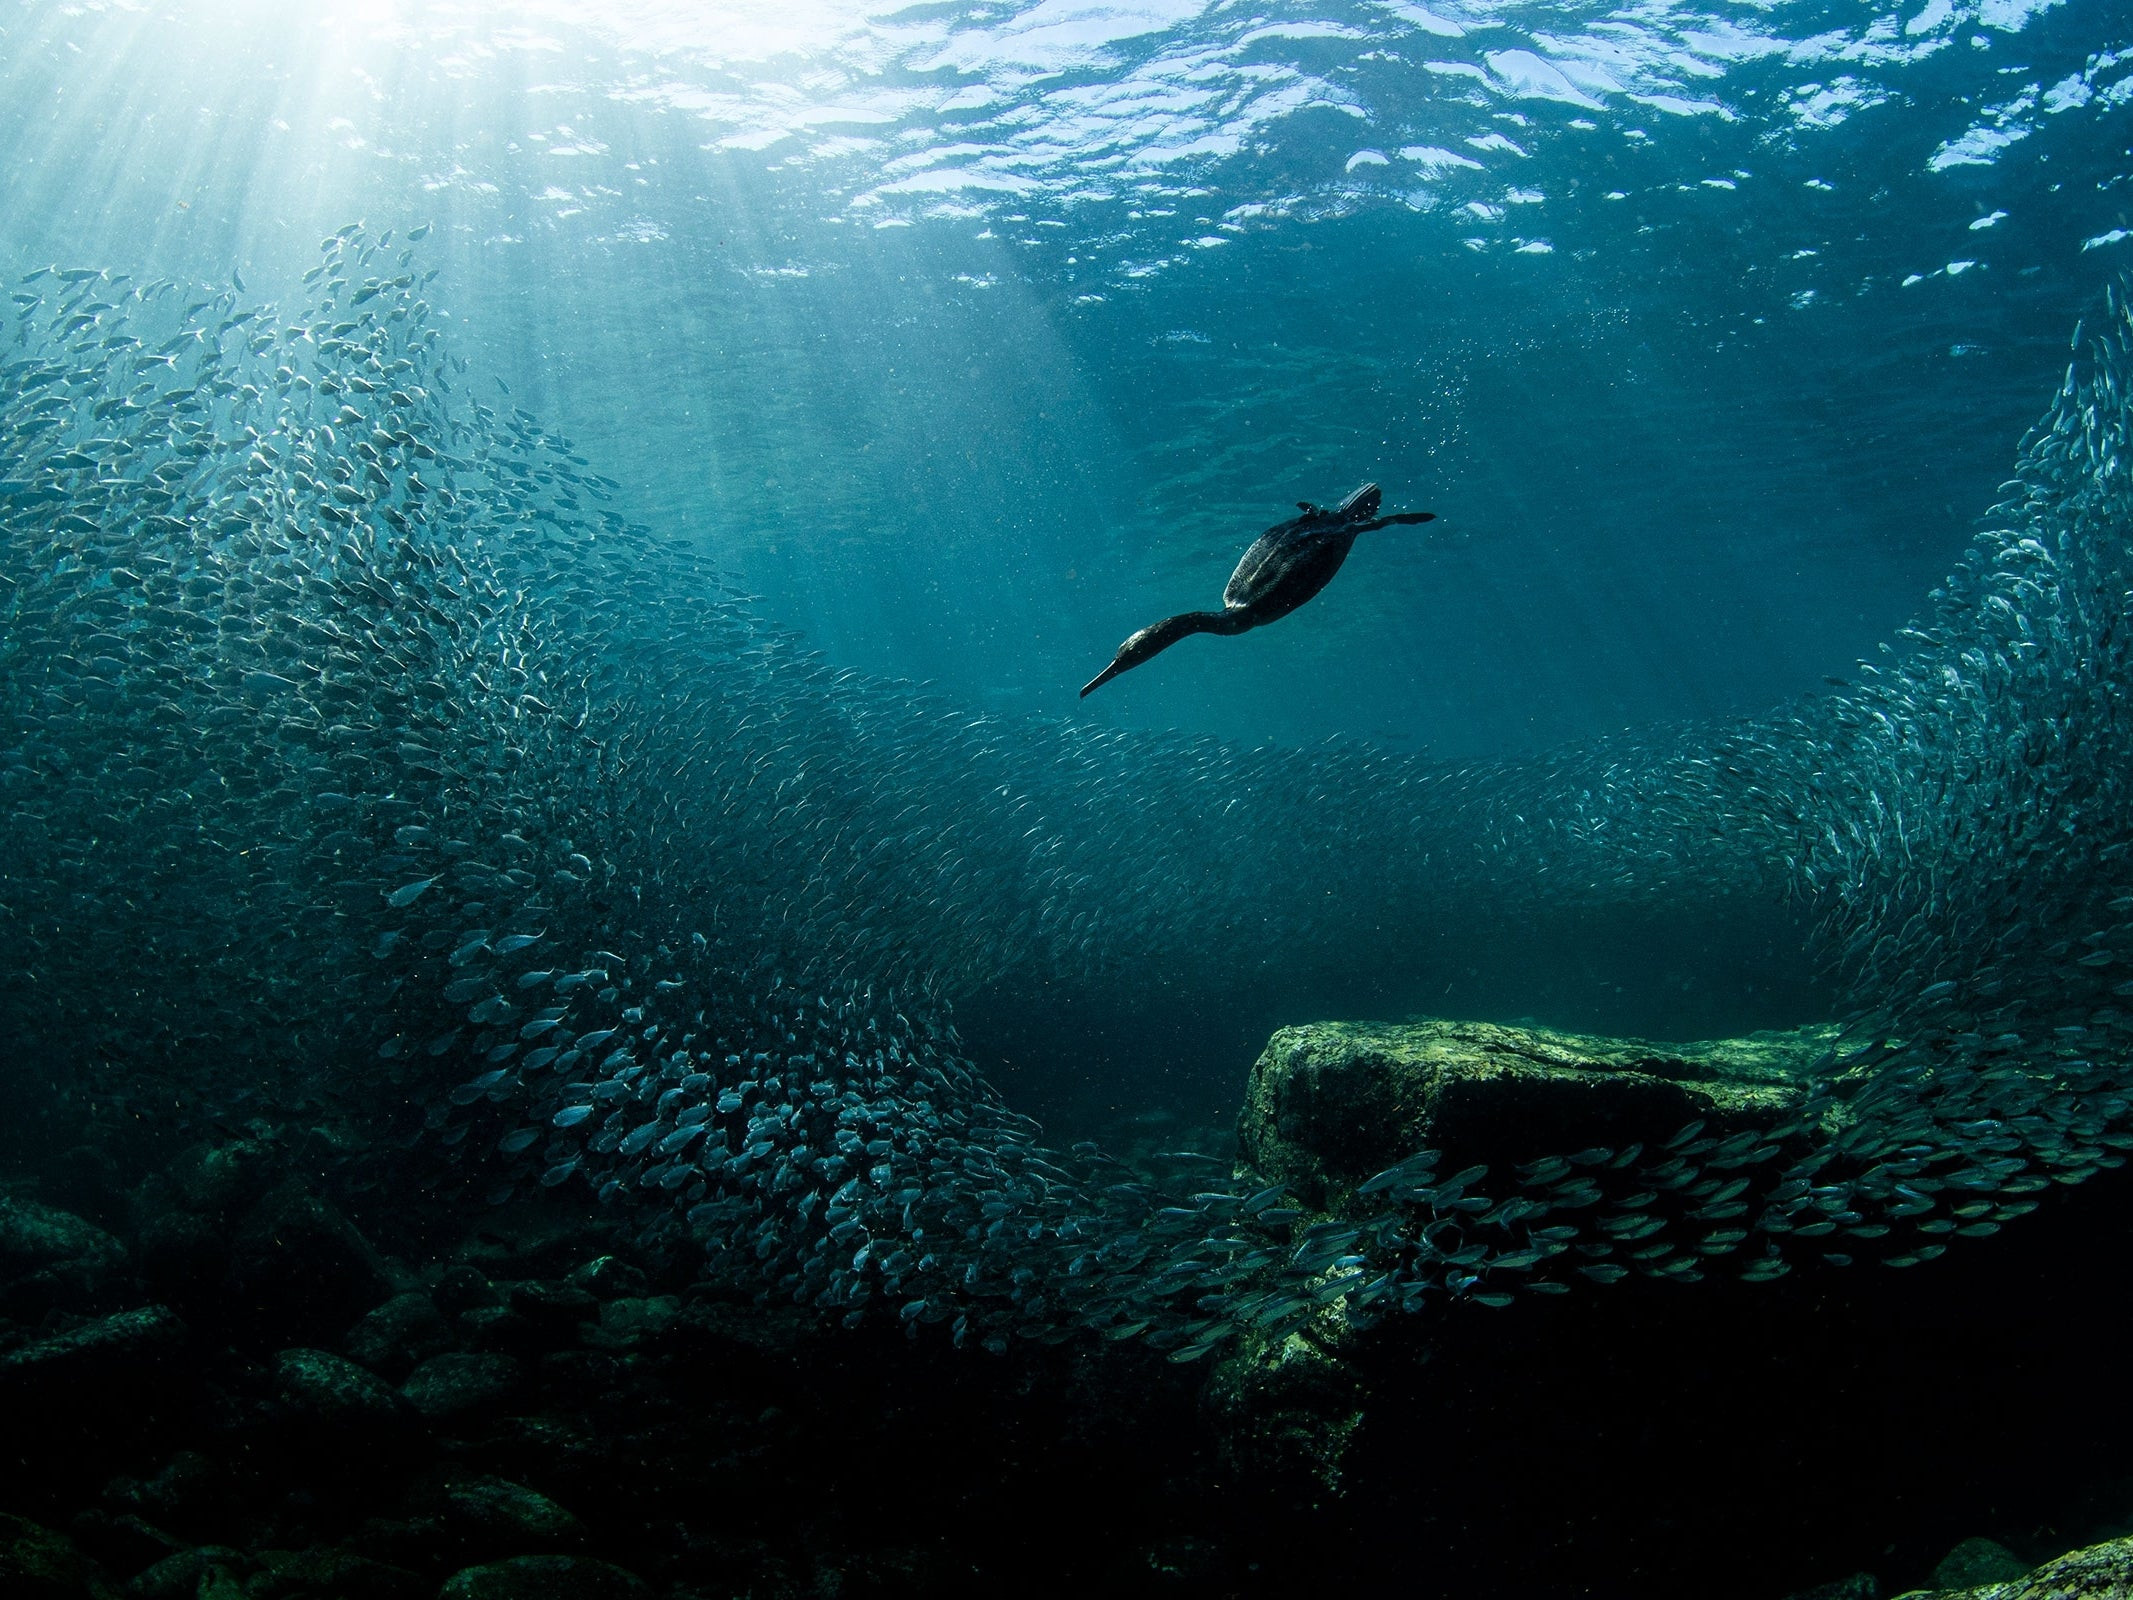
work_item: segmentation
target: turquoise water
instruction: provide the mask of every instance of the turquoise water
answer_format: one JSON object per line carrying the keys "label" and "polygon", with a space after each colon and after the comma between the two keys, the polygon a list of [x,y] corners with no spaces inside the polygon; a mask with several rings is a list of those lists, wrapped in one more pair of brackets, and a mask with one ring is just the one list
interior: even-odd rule
{"label": "turquoise water", "polygon": [[[0,1504],[70,1528],[115,1578],[173,1442],[237,1460],[259,1415],[308,1499],[198,1523],[181,1545],[357,1549],[300,1418],[331,1385],[306,1350],[412,1385],[371,1318],[414,1296],[452,1355],[527,1369],[398,1449],[432,1475],[468,1459],[588,1506],[589,1548],[686,1596],[738,1587],[678,1488],[644,1551],[615,1501],[542,1456],[577,1390],[610,1457],[727,1460],[719,1443],[629,1432],[605,1360],[665,1352],[646,1389],[683,1411],[728,1345],[836,1366],[837,1384],[742,1384],[775,1480],[829,1454],[830,1497],[886,1495],[871,1450],[909,1377],[915,1446],[951,1493],[1071,1507],[1195,1594],[1300,1574],[1330,1525],[1350,1579],[1399,1571],[1378,1516],[1411,1494],[1448,1495],[1440,1593],[1469,1592],[1518,1528],[1449,1463],[1406,1459],[1399,1428],[1445,1426],[1509,1474],[1572,1482],[1562,1442],[1500,1440],[1458,1407],[1584,1405],[1625,1462],[1601,1535],[1553,1523],[1510,1592],[1713,1593],[1695,1560],[1744,1537],[1700,1450],[1777,1494],[1787,1461],[1856,1444],[1841,1419],[1792,1416],[1824,1388],[1943,1451],[1995,1342],[2028,1333],[1994,1403],[2057,1407],[2049,1337],[1986,1315],[2057,1282],[2073,1349],[2117,1315],[2095,1284],[2133,1124],[2133,839],[2122,778],[2132,743],[2125,190],[2133,37],[2098,4],[1244,7],[1186,4],[289,7],[149,1],[0,11],[0,944],[4,1265],[78,1251],[0,1284],[0,1362],[54,1363],[103,1318],[161,1310],[193,1409],[53,1468],[30,1452],[0,1476]],[[1237,1145],[1247,1068],[1280,1026],[1436,1016],[1684,1041],[1816,1025],[1782,1108],[1441,1140],[1319,1192]],[[1923,1582],[1935,1539],[1988,1528],[2041,1559],[2116,1468],[2102,1450],[2019,1492],[1940,1460],[1928,1515],[1843,1472],[1783,1505],[1801,1549],[1732,1585],[1769,1597],[1857,1566]],[[1325,592],[1271,626],[1183,643],[1080,697],[1134,629],[1208,607],[1261,530],[1369,484],[1432,521],[1366,532]],[[1346,1480],[1269,1487],[1236,1455],[1252,1372],[1311,1346],[1385,1400]],[[1783,1400],[1722,1438],[1664,1416],[1687,1348],[1756,1337],[1766,1316]],[[1047,1536],[1005,1512],[924,1535],[992,1583]],[[287,1233],[355,1266],[320,1288],[256,1290],[247,1252]],[[373,1536],[365,1555],[432,1585],[480,1549]],[[1887,1385],[1921,1326],[1968,1328],[1944,1375]],[[796,1544],[876,1541],[778,1506],[749,1514]],[[1146,1454],[1146,1527],[1087,1490]],[[1053,1463],[1017,1435],[1016,1393],[1075,1442]],[[1441,1390],[1400,1364],[1424,1346],[1460,1352]]]}
{"label": "turquoise water", "polygon": [[976,707],[1057,714],[1117,639],[1152,616],[1212,600],[1237,550],[1295,499],[1330,500],[1367,478],[1443,517],[1432,538],[1382,543],[1304,620],[1238,648],[1195,647],[1085,710],[1108,723],[1300,742],[1338,731],[1456,757],[1525,750],[1661,718],[1751,712],[1840,674],[1901,625],[1963,545],[2122,250],[2121,77],[2109,13],[2083,6],[1319,8],[1070,5],[792,13],[777,7],[453,8],[18,8],[7,22],[6,261],[22,269],[61,257],[287,289],[321,237],[350,219],[436,225],[426,251],[460,352],[629,484],[634,508],[689,535],[840,662],[931,681]]}

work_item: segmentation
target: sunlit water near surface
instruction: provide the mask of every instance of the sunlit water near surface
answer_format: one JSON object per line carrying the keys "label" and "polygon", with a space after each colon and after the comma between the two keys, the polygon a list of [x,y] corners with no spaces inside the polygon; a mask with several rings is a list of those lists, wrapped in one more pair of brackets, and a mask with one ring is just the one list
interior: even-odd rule
{"label": "sunlit water near surface", "polygon": [[[10,1448],[0,1508],[71,1533],[77,1594],[180,1557],[264,1594],[432,1593],[454,1570],[524,1556],[619,1565],[667,1595],[969,1592],[1056,1577],[1090,1592],[1259,1593],[1322,1577],[1422,1593],[1787,1595],[1856,1571],[1888,1593],[2014,1573],[1940,1559],[1975,1534],[2020,1568],[2133,1527],[2108,1350],[2133,1107],[2133,845],[2126,265],[2133,257],[2133,23],[2104,3],[1652,4],[277,4],[7,0],[0,22],[0,1018],[0,1400],[33,1420],[110,1391],[75,1453]],[[1248,1070],[1280,1027],[1424,1017],[1683,1042],[1813,1026],[1780,1106],[1559,1129],[1514,1100],[1399,1166],[1309,1185],[1237,1145]],[[1326,592],[1274,627],[1182,644],[1083,699],[1076,692],[1135,628],[1210,606],[1261,529],[1369,482],[1434,522],[1366,533]],[[138,1352],[68,1367],[105,1335],[152,1343],[163,1407],[136,1405]],[[452,1584],[553,1582],[640,1593],[589,1565]],[[421,1389],[418,1360],[449,1358],[486,1399]],[[1304,1401],[1263,1375],[1323,1359]],[[1300,1477],[1270,1437],[1317,1441]]]}
{"label": "sunlit water near surface", "polygon": [[1137,620],[1213,596],[1239,543],[1297,498],[1329,499],[1366,477],[1440,512],[1450,543],[1382,541],[1308,621],[1236,650],[1194,650],[1087,710],[1120,723],[1304,742],[1337,731],[1454,756],[1528,750],[1659,718],[1755,711],[1845,671],[1907,618],[1962,545],[2121,250],[2124,85],[2106,15],[2081,6],[1356,8],[1328,12],[1140,5],[869,9],[753,7],[436,8],[22,7],[8,25],[8,259],[24,269],[61,256],[285,289],[344,221],[428,218],[456,347],[629,484],[634,507],[698,541],[839,662],[924,679],[982,708],[1046,713]]}

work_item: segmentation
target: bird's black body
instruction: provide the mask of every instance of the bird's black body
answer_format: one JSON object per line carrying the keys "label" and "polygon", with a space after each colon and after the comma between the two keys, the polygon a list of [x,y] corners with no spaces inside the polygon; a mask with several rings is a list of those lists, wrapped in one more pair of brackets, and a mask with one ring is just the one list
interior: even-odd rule
{"label": "bird's black body", "polygon": [[1358,534],[1395,523],[1410,524],[1433,520],[1432,512],[1379,515],[1380,489],[1367,483],[1332,510],[1299,501],[1301,515],[1267,530],[1247,550],[1225,586],[1222,611],[1190,612],[1169,617],[1128,637],[1109,666],[1079,692],[1084,697],[1108,680],[1142,663],[1192,633],[1236,634],[1281,619],[1317,595],[1338,572]]}

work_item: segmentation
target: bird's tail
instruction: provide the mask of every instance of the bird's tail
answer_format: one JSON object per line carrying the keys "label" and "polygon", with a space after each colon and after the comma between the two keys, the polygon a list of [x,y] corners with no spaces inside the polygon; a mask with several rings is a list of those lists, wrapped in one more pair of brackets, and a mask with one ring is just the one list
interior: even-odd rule
{"label": "bird's tail", "polygon": [[1381,500],[1381,492],[1377,483],[1366,483],[1341,502],[1336,509],[1336,515],[1347,519],[1360,521],[1369,519],[1377,514]]}

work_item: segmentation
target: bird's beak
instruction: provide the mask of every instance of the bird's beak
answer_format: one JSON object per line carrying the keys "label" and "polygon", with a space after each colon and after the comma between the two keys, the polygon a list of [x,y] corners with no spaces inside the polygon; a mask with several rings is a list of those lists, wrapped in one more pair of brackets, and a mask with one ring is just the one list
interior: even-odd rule
{"label": "bird's beak", "polygon": [[1079,691],[1079,697],[1084,698],[1097,688],[1121,673],[1125,668],[1120,658],[1115,660]]}

